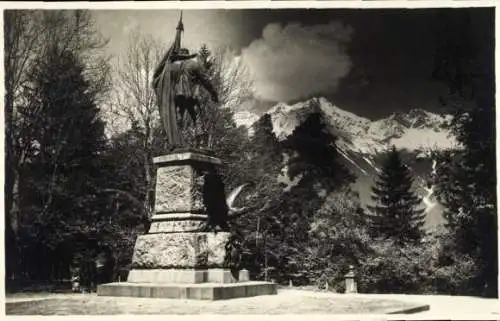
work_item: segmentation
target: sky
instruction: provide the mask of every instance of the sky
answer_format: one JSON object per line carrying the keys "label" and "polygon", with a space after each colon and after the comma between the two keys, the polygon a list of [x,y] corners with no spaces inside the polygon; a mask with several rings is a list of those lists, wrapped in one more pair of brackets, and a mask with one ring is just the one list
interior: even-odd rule
{"label": "sky", "polygon": [[[444,42],[440,39],[459,39],[465,32],[470,33],[475,42],[474,50],[494,50],[485,44],[494,27],[493,13],[488,9],[450,9],[444,17],[438,9],[278,9],[183,10],[184,27],[183,45],[191,50],[195,50],[205,43],[211,48],[229,47],[241,57],[253,78],[255,95],[259,103],[252,108],[260,113],[277,101],[291,103],[307,99],[313,96],[323,96],[342,109],[373,119],[385,117],[394,112],[419,108],[434,111],[439,107],[439,95],[446,90],[446,86],[432,79],[437,48]],[[176,25],[180,14],[180,10],[95,10],[93,14],[99,31],[110,41],[106,50],[109,55],[117,56],[126,52],[130,32],[138,28],[144,34],[150,35],[167,45],[173,40]]]}

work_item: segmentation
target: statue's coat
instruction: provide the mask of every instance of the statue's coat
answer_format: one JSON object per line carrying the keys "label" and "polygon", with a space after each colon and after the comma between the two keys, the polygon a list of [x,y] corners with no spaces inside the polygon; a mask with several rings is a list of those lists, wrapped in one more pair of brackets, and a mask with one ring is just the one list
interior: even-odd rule
{"label": "statue's coat", "polygon": [[188,98],[195,97],[197,92],[197,86],[201,85],[216,99],[217,95],[212,85],[205,75],[201,64],[196,60],[192,59],[193,55],[186,59],[176,59],[172,62],[172,47],[167,53],[155,72],[153,80],[153,85],[157,99],[157,103],[159,107],[160,117],[165,130],[168,141],[171,145],[178,146],[182,146],[182,138],[180,133],[178,120],[179,116],[177,113],[175,98],[181,96]]}

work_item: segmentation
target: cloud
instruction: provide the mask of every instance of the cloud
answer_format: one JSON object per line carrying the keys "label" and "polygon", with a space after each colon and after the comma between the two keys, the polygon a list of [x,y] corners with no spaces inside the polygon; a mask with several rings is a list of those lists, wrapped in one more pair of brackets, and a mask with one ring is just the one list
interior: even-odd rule
{"label": "cloud", "polygon": [[262,37],[254,41],[246,48],[242,49],[242,56],[249,70],[253,77],[255,94],[258,98],[279,101],[288,101],[305,97],[322,92],[331,92],[335,90],[340,80],[349,73],[351,66],[351,61],[345,50],[345,45],[350,41],[353,29],[336,21],[332,21],[326,24],[309,26],[304,26],[297,23],[289,24],[284,27],[278,24],[269,24],[263,29]]}

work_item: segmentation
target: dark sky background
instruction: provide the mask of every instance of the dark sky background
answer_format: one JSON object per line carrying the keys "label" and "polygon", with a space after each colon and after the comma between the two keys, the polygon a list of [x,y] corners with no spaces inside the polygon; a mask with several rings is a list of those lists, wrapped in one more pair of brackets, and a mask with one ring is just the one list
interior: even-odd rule
{"label": "dark sky background", "polygon": [[242,46],[246,46],[252,39],[256,38],[267,23],[278,22],[285,24],[291,21],[299,21],[306,25],[315,25],[334,20],[342,21],[353,28],[353,36],[347,45],[347,52],[352,62],[352,67],[348,75],[341,80],[337,90],[322,93],[342,108],[370,118],[385,117],[392,112],[408,110],[417,107],[435,111],[441,108],[438,97],[447,91],[447,85],[432,78],[438,46],[446,40],[461,38],[465,41],[468,32],[477,43],[470,43],[471,48],[478,53],[484,50],[493,52],[494,13],[490,8],[465,9],[399,9],[309,10],[309,12],[301,10],[275,11],[271,10],[246,12],[243,22],[250,27],[247,35],[242,41]]}
{"label": "dark sky background", "polygon": [[[207,10],[185,11],[186,43],[196,47],[201,40],[213,46],[228,45],[235,49],[251,66],[256,78],[256,86],[260,100],[293,102],[303,100],[315,95],[325,96],[341,108],[372,119],[387,117],[391,112],[420,108],[435,111],[439,108],[439,95],[446,91],[446,85],[432,78],[436,56],[445,42],[460,43],[471,58],[494,51],[494,8],[446,8],[441,9],[282,9],[222,10]],[[95,14],[104,34],[116,38],[115,49],[124,45],[120,39],[126,31],[114,32],[107,21],[114,21],[116,30],[122,30],[121,23],[141,26],[142,31],[149,32],[164,39],[171,39],[179,11],[168,10],[170,19],[164,19],[165,15],[162,11],[129,13],[124,16],[112,11],[105,14]],[[158,19],[169,20],[169,27],[160,28],[153,15]],[[494,68],[487,59],[479,58],[484,68]],[[261,103],[260,111],[265,110],[270,103]]]}

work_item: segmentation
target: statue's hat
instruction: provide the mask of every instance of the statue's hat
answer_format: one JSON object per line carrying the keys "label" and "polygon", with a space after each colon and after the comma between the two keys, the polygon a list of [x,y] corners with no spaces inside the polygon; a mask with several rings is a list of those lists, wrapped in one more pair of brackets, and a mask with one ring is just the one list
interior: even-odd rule
{"label": "statue's hat", "polygon": [[171,59],[174,61],[191,59],[192,58],[196,57],[197,55],[196,53],[192,54],[190,54],[189,50],[185,48],[181,48],[176,52],[174,52]]}

